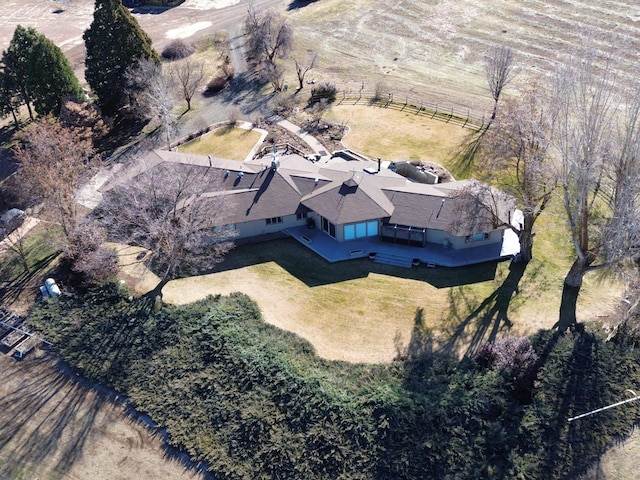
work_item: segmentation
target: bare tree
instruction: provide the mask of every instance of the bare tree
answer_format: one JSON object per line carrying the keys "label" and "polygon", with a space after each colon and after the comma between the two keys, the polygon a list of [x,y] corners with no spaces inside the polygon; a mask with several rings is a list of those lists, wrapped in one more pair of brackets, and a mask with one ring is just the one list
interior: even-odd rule
{"label": "bare tree", "polygon": [[47,209],[54,212],[67,238],[74,230],[78,219],[77,196],[81,186],[89,177],[97,165],[90,140],[78,138],[72,131],[62,126],[56,119],[46,118],[34,122],[19,134],[20,144],[13,150],[20,164],[17,174],[22,191],[22,197],[32,204],[42,201]]}
{"label": "bare tree", "polygon": [[250,2],[248,9],[248,13],[245,21],[245,30],[248,38],[247,43],[247,51],[249,55],[255,59],[256,64],[260,64],[264,62],[273,63],[277,57],[281,58],[287,55],[293,48],[293,38],[292,29],[285,16],[274,9],[269,9],[262,13],[258,12]]}
{"label": "bare tree", "polygon": [[270,83],[273,88],[275,92],[282,92],[284,85],[284,68],[280,65],[274,62],[267,61],[262,64],[262,69],[260,73],[262,78]]}
{"label": "bare tree", "polygon": [[185,113],[191,110],[191,101],[198,89],[203,83],[205,78],[204,63],[187,57],[186,59],[176,62],[170,66],[169,71],[187,104],[187,109]]}
{"label": "bare tree", "polygon": [[176,119],[172,112],[175,101],[175,90],[176,86],[174,77],[164,72],[162,66],[147,60],[141,60],[136,67],[126,71],[125,76],[129,91],[130,104],[135,112],[142,117],[159,119],[165,131],[167,149],[171,150],[171,136]]}
{"label": "bare tree", "polygon": [[[534,224],[545,209],[551,199],[557,183],[554,170],[551,165],[549,152],[551,144],[552,128],[551,110],[541,92],[547,90],[534,83],[516,98],[508,100],[498,112],[495,127],[481,139],[481,150],[484,162],[480,167],[486,176],[497,180],[501,189],[515,197],[522,212],[522,219],[517,222],[512,222],[510,226],[519,237],[521,248],[521,257],[524,262],[531,261],[533,253]],[[494,172],[502,172],[497,178]]]}
{"label": "bare tree", "polygon": [[491,117],[488,123],[487,130],[496,117],[498,104],[500,97],[504,89],[511,79],[515,57],[513,50],[505,46],[495,46],[491,51],[484,56],[485,64],[485,72],[489,90],[494,101],[494,105]]}
{"label": "bare tree", "polygon": [[151,252],[149,260],[162,281],[154,290],[159,293],[168,281],[180,275],[210,268],[222,260],[224,256],[232,247],[233,228],[226,224],[225,217],[228,211],[229,203],[226,196],[220,194],[222,187],[222,172],[211,167],[168,162],[141,162],[138,175],[106,192],[102,203],[97,212],[101,222],[114,240],[144,247]]}
{"label": "bare tree", "polygon": [[468,182],[463,188],[453,191],[450,196],[455,203],[455,208],[458,213],[448,226],[449,230],[459,236],[489,232],[500,227],[511,227],[511,219],[515,209],[516,203],[514,198],[508,194],[485,183],[474,180]]}
{"label": "bare tree", "polygon": [[297,77],[299,82],[299,90],[303,90],[305,75],[306,77],[307,72],[314,68],[316,63],[318,59],[318,54],[314,52],[315,53],[310,54],[308,58],[303,62],[299,62],[296,58],[293,59],[295,64]]}
{"label": "bare tree", "polygon": [[106,238],[106,232],[95,222],[87,220],[78,225],[72,234],[65,249],[65,254],[70,261],[72,270],[81,276],[81,283],[87,286],[100,284],[115,277],[119,271],[115,250],[105,246]]}
{"label": "bare tree", "polygon": [[575,307],[585,273],[599,269],[620,269],[628,261],[640,258],[640,113],[640,88],[637,84],[627,97],[620,95],[621,89],[613,72],[612,58],[597,59],[590,50],[574,55],[574,62],[558,70],[554,90],[558,95],[554,144],[560,159],[559,180],[562,190],[564,206],[576,258],[565,279],[559,327],[563,331],[576,322]]}

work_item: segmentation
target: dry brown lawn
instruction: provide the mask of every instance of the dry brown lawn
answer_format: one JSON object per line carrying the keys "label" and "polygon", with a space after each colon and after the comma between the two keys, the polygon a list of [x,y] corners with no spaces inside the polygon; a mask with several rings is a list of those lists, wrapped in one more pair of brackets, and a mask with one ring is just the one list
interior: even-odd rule
{"label": "dry brown lawn", "polygon": [[261,135],[256,131],[239,128],[222,127],[217,129],[178,147],[179,152],[201,155],[211,155],[215,157],[241,161],[243,161],[260,139]]}
{"label": "dry brown lawn", "polygon": [[39,350],[20,362],[0,353],[0,368],[2,375],[0,386],[0,479],[75,480],[120,480],[143,479],[184,480],[203,479],[202,475],[186,468],[179,460],[170,458],[163,446],[161,438],[128,415],[123,405],[85,382],[61,369],[54,356]]}
{"label": "dry brown lawn", "polygon": [[[637,52],[640,48],[640,37],[637,32],[640,15],[640,3],[634,0],[506,0],[498,2],[471,0],[441,0],[388,2],[384,0],[323,0],[292,11],[290,16],[296,35],[297,57],[303,58],[309,51],[319,52],[320,66],[309,73],[309,78],[334,82],[342,89],[359,91],[364,81],[366,91],[372,92],[377,84],[383,84],[394,93],[452,104],[464,109],[468,108],[480,115],[489,113],[491,101],[484,76],[483,56],[495,45],[507,45],[515,51],[519,75],[514,85],[530,83],[532,77],[544,75],[553,69],[556,62],[569,54],[577,45],[589,43],[599,53],[614,52],[620,60],[615,64],[623,83],[637,79]],[[292,65],[288,70],[293,78],[295,71]]]}
{"label": "dry brown lawn", "polygon": [[[487,264],[459,269],[407,269],[377,264],[365,259],[330,264],[291,239],[240,247],[232,252],[215,273],[171,281],[164,287],[164,301],[174,304],[186,304],[210,295],[244,292],[257,302],[266,322],[299,335],[311,343],[320,357],[355,362],[390,362],[407,347],[412,338],[417,311],[421,310],[423,324],[433,332],[435,349],[439,346],[460,355],[492,335],[507,336],[531,334],[541,328],[551,328],[557,320],[563,277],[547,275],[542,265],[550,260],[543,255],[529,265],[517,292],[511,292],[509,308],[492,311],[494,298],[509,273],[509,263]],[[618,285],[608,283],[602,284],[587,278],[578,308],[581,321],[607,314],[616,304]],[[159,279],[140,264],[126,268],[126,280],[139,293],[147,292],[157,285]]]}
{"label": "dry brown lawn", "polygon": [[328,118],[334,122],[347,123],[350,129],[342,141],[349,148],[373,158],[381,158],[385,160],[424,160],[445,164],[452,160],[471,131],[451,124],[406,112],[391,110],[375,106],[357,105],[338,105],[331,108]]}

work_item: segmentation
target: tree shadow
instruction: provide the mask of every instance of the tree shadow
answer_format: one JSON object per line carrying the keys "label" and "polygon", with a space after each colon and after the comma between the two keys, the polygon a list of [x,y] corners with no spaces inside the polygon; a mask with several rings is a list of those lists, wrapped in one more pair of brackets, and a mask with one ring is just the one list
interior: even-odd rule
{"label": "tree shadow", "polygon": [[55,259],[59,256],[59,252],[54,252],[41,259],[35,264],[30,266],[30,272],[23,269],[19,275],[11,275],[7,272],[12,271],[15,266],[14,264],[22,264],[17,254],[12,255],[16,258],[11,258],[4,263],[0,269],[0,277],[9,279],[0,286],[0,303],[10,304],[16,301],[25,290],[31,289],[35,291],[38,282],[42,280],[43,272],[47,271]]}
{"label": "tree shadow", "polygon": [[318,0],[294,0],[288,4],[287,10],[290,11],[303,8],[311,4],[316,2]]}
{"label": "tree shadow", "polygon": [[[494,341],[499,333],[511,330],[512,323],[508,317],[509,308],[513,299],[520,291],[519,284],[528,265],[524,262],[516,263],[512,262],[509,267],[509,273],[500,286],[474,309],[457,323],[454,330],[450,336],[439,348],[440,352],[446,355],[455,356],[460,353],[464,356],[472,356],[483,343]],[[456,312],[465,312],[469,310],[468,306],[471,301],[463,297],[464,292],[456,292],[450,291],[451,315],[455,318],[462,317]]]}
{"label": "tree shadow", "polygon": [[[81,456],[84,445],[95,425],[98,414],[103,408],[107,398],[78,379],[71,377],[56,365],[56,361],[46,354],[38,358],[32,357],[18,366],[13,374],[29,379],[11,383],[12,388],[0,400],[0,450],[8,461],[0,467],[0,472],[4,478],[13,478],[41,464],[50,464],[52,458],[56,458],[57,462],[53,467],[56,474],[63,477]],[[4,380],[6,385],[9,379]]]}
{"label": "tree shadow", "polygon": [[432,330],[427,327],[424,323],[424,308],[417,308],[414,319],[414,325],[409,343],[405,346],[403,345],[402,338],[398,332],[393,339],[396,352],[396,356],[393,360],[417,360],[430,357],[434,352],[436,344]]}
{"label": "tree shadow", "polygon": [[613,346],[598,339],[593,333],[581,331],[563,334],[553,330],[541,332],[534,340],[534,345],[539,354],[540,369],[538,391],[547,394],[541,398],[545,404],[542,410],[534,403],[539,429],[537,434],[542,444],[556,447],[545,449],[540,458],[540,478],[576,478],[590,466],[597,465],[599,459],[612,439],[620,438],[629,434],[633,424],[638,421],[638,417],[627,405],[569,422],[568,419],[612,404],[628,398],[625,389],[630,387],[629,369],[619,367],[630,360],[623,360],[624,355],[622,351],[615,352]]}
{"label": "tree shadow", "polygon": [[461,176],[465,178],[471,175],[478,155],[483,137],[486,131],[485,127],[478,130],[470,132],[465,139],[459,150],[455,152],[453,158],[455,158],[454,167],[457,176]]}

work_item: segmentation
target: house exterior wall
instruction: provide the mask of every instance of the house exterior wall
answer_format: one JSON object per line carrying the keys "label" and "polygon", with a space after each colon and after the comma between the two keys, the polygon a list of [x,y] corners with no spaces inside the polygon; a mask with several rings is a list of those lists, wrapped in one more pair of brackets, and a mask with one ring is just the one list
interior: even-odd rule
{"label": "house exterior wall", "polygon": [[452,236],[440,231],[434,231],[440,234],[440,241],[433,242],[442,244],[446,238],[449,243],[450,248],[457,249],[465,249],[485,245],[493,244],[502,242],[504,228],[500,228],[489,233],[488,238],[482,239],[468,239],[465,237],[458,237]]}
{"label": "house exterior wall", "polygon": [[239,239],[279,232],[286,228],[302,226],[306,225],[307,220],[304,218],[298,220],[296,215],[290,215],[288,216],[283,216],[281,223],[274,222],[276,223],[267,224],[266,219],[252,221],[241,223],[236,223],[236,230],[237,234],[236,239]]}

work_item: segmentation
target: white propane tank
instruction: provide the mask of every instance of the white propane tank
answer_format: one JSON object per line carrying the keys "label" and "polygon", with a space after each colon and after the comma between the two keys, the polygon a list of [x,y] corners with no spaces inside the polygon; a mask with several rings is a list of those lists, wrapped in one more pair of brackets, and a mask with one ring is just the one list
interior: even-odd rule
{"label": "white propane tank", "polygon": [[61,292],[54,279],[50,278],[49,278],[45,280],[45,286],[51,297],[55,297],[59,296]]}

